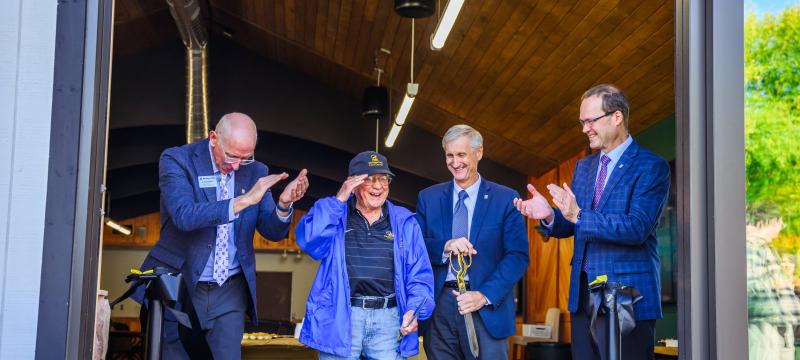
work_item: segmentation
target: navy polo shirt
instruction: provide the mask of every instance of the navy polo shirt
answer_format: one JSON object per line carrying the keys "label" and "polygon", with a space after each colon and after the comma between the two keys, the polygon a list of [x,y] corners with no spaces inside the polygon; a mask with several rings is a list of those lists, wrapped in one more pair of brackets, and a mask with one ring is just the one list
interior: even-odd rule
{"label": "navy polo shirt", "polygon": [[351,292],[351,296],[357,297],[368,296],[376,296],[385,297],[395,293],[394,284],[394,237],[388,215],[388,207],[384,204],[381,217],[371,225],[356,207],[355,197],[348,200],[348,208],[347,225],[345,235],[345,256]]}

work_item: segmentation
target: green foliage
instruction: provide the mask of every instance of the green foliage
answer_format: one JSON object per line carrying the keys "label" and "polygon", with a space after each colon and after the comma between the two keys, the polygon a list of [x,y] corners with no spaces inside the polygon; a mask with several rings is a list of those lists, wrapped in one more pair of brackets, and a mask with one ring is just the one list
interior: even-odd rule
{"label": "green foliage", "polygon": [[745,19],[745,79],[748,96],[755,97],[755,100],[766,99],[778,101],[786,104],[795,111],[800,110],[800,6],[788,7],[783,11],[774,15],[767,14],[760,18],[751,12]]}
{"label": "green foliage", "polygon": [[800,5],[794,5],[779,13],[758,18],[752,13],[745,18],[745,146],[747,197],[749,202],[767,198],[779,205],[788,226],[783,235],[800,235]]}

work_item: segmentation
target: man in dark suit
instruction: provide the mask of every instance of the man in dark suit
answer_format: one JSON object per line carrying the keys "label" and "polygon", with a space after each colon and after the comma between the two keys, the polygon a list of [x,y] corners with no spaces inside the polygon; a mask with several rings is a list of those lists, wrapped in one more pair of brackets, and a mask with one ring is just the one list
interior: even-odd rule
{"label": "man in dark suit", "polygon": [[[417,205],[417,219],[420,225],[434,272],[434,294],[437,303],[433,316],[423,324],[425,350],[429,359],[474,359],[469,344],[464,314],[472,314],[475,332],[479,343],[479,359],[508,359],[508,337],[515,333],[515,309],[513,289],[526,270],[529,262],[527,236],[523,219],[513,207],[512,202],[518,193],[506,187],[481,178],[478,172],[478,163],[483,155],[482,136],[478,131],[466,125],[455,125],[448,130],[442,140],[447,167],[454,177],[453,181],[435,185],[420,192]],[[472,254],[472,264],[467,273],[467,292],[459,294],[455,275],[450,269],[449,254]]]}
{"label": "man in dark suit", "polygon": [[608,282],[618,282],[638,289],[644,298],[634,305],[635,329],[621,339],[622,359],[639,359],[652,358],[655,339],[655,320],[661,317],[659,262],[656,230],[667,199],[670,180],[669,167],[665,160],[638,145],[628,133],[629,106],[627,98],[617,87],[604,84],[591,88],[583,94],[580,109],[580,123],[592,149],[601,150],[578,161],[570,187],[565,183],[561,186],[551,184],[547,186],[557,208],[551,208],[547,201],[531,184],[527,186],[533,198],[523,201],[517,198],[514,205],[526,216],[541,221],[545,235],[560,238],[574,236],[574,251],[570,281],[569,310],[572,315],[572,352],[575,359],[604,359],[607,355],[606,317],[599,314],[598,339],[594,341],[590,332],[589,293],[587,283],[600,275],[608,275]]}
{"label": "man in dark suit", "polygon": [[141,268],[148,269],[159,266],[180,272],[190,300],[182,304],[181,309],[189,313],[193,326],[192,330],[179,326],[171,317],[166,318],[162,346],[163,358],[170,359],[192,358],[239,359],[245,312],[256,322],[255,262],[252,237],[256,228],[265,238],[278,241],[288,234],[293,202],[301,199],[308,185],[305,169],[287,185],[275,204],[270,189],[273,185],[289,176],[285,173],[268,175],[267,166],[254,160],[257,132],[254,122],[245,114],[233,113],[223,116],[207,140],[165,150],[161,156],[159,164],[159,185],[161,193],[161,237],[146,258]]}

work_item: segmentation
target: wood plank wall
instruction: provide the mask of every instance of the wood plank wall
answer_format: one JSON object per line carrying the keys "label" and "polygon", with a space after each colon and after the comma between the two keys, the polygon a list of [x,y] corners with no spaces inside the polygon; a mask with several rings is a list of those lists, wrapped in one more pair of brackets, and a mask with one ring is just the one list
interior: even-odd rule
{"label": "wood plank wall", "polygon": [[[526,279],[526,296],[525,323],[544,323],[546,311],[550,308],[557,307],[562,311],[559,337],[561,342],[570,342],[570,318],[568,308],[569,277],[571,269],[570,263],[573,255],[573,238],[561,239],[545,239],[537,230],[538,222],[528,220],[529,251],[531,257]],[[587,151],[582,151],[557,167],[538,177],[530,177],[528,181],[552,203],[551,196],[545,187],[549,184],[554,183],[560,185],[564,183],[571,184],[575,165],[578,160],[587,155]]]}
{"label": "wood plank wall", "polygon": [[[160,213],[152,213],[136,217],[115,221],[122,225],[131,227],[133,230],[131,236],[126,236],[120,233],[113,231],[109,226],[104,226],[103,233],[103,247],[140,248],[150,248],[155,245],[160,236]],[[300,250],[296,243],[294,228],[299,220],[307,211],[295,209],[290,224],[290,230],[287,238],[281,240],[276,242],[267,240],[256,231],[254,238],[254,248],[257,252],[261,250],[266,251],[270,250],[296,252]]]}

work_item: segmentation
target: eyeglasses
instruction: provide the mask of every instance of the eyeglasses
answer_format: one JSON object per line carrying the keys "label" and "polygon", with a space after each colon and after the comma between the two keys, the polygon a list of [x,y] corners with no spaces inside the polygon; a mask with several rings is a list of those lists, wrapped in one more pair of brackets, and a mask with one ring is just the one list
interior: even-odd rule
{"label": "eyeglasses", "polygon": [[242,158],[230,155],[226,152],[222,146],[221,139],[217,138],[216,144],[221,147],[220,148],[223,152],[223,162],[227,164],[234,164],[238,163],[242,166],[248,165],[254,162],[254,154],[253,154],[246,158]]}
{"label": "eyeglasses", "polygon": [[384,186],[386,186],[390,184],[392,180],[392,177],[388,175],[382,174],[378,175],[378,174],[369,177],[365,180],[365,184],[373,184],[377,182]]}
{"label": "eyeglasses", "polygon": [[609,115],[610,115],[617,111],[615,109],[614,111],[610,111],[605,113],[604,114],[594,118],[585,120],[579,120],[581,127],[592,124],[597,121]]}

